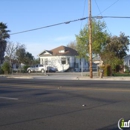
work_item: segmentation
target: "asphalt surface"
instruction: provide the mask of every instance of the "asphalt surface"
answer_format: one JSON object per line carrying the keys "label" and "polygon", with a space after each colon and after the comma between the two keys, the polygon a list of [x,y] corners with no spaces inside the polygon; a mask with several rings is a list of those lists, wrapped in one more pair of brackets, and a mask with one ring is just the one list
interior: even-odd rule
{"label": "asphalt surface", "polygon": [[130,119],[130,81],[97,81],[63,80],[24,79],[12,79],[0,78],[0,130],[118,130],[117,124],[119,119],[123,117],[126,121]]}

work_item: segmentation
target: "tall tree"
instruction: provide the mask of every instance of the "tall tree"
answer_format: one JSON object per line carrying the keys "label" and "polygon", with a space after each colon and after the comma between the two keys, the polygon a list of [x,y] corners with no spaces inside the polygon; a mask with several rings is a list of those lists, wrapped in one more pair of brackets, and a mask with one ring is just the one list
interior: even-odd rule
{"label": "tall tree", "polygon": [[114,69],[115,69],[117,65],[121,65],[123,62],[123,57],[127,55],[127,52],[129,49],[128,50],[130,42],[129,41],[129,36],[125,36],[125,34],[124,33],[120,33],[120,34],[119,38],[118,36],[112,36],[108,37],[107,42],[106,40],[106,44],[103,50],[100,54],[102,61],[103,59],[104,64],[110,64],[113,70]]}
{"label": "tall tree", "polygon": [[[100,21],[96,21],[94,18],[92,21],[92,50],[93,54],[99,54],[102,50],[106,42],[108,35],[107,31],[106,30],[105,31],[106,27],[105,23]],[[79,54],[80,57],[87,58],[88,56],[89,50],[88,52],[89,48],[89,30],[88,25],[84,25],[86,26],[82,29],[81,30],[79,34],[80,35],[76,35],[77,46],[77,50]]]}
{"label": "tall tree", "polygon": [[10,70],[12,70],[12,67],[14,60],[17,60],[16,53],[19,48],[24,47],[24,44],[16,43],[8,41],[7,44],[6,49],[5,53],[6,51],[6,57],[4,58],[8,59],[8,60],[10,64],[10,68],[11,66]]}
{"label": "tall tree", "polygon": [[19,63],[22,63],[28,65],[32,65],[34,61],[34,57],[31,53],[27,52],[26,53],[26,49],[25,46],[21,45],[17,50],[16,52],[16,56]]}
{"label": "tall tree", "polygon": [[26,50],[24,46],[20,47],[18,50],[17,48],[16,55],[17,59],[19,63],[24,63],[25,58],[26,54]]}
{"label": "tall tree", "polygon": [[114,52],[105,51],[101,53],[100,56],[103,61],[104,64],[108,64],[111,65],[112,69],[114,70],[115,69],[117,65],[119,65],[123,63],[123,60],[118,58],[115,54]]}
{"label": "tall tree", "polygon": [[9,57],[10,60],[12,60],[16,59],[16,51],[20,48],[24,47],[25,45],[24,44],[16,43],[8,41],[7,44],[6,49],[5,53],[6,51],[6,56]]}
{"label": "tall tree", "polygon": [[77,50],[77,45],[76,41],[72,41],[74,42],[69,42],[71,43],[67,44],[67,47],[69,47],[75,50]]}
{"label": "tall tree", "polygon": [[0,64],[3,63],[5,50],[6,50],[7,39],[10,37],[9,32],[11,31],[7,30],[7,25],[1,22],[0,23]]}
{"label": "tall tree", "polygon": [[34,59],[33,64],[40,64],[40,59],[38,58],[36,59]]}
{"label": "tall tree", "polygon": [[125,56],[127,55],[127,51],[129,50],[130,41],[129,40],[129,36],[125,36],[125,34],[124,33],[120,33],[120,34],[119,38],[118,36],[115,36],[109,37],[106,43],[107,43],[105,47],[105,50],[104,51],[110,52],[114,53],[117,58],[121,59]]}
{"label": "tall tree", "polygon": [[28,52],[27,51],[24,59],[24,63],[27,65],[29,65],[33,64],[34,60],[34,56],[30,53]]}

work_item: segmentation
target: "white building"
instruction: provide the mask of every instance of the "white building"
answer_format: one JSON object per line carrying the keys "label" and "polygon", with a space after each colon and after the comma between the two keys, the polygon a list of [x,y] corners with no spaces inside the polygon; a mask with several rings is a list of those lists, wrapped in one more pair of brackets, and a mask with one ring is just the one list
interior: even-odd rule
{"label": "white building", "polygon": [[[124,57],[124,66],[126,66],[129,68],[130,71],[130,55],[128,55]],[[126,71],[126,68],[124,67],[124,71]]]}
{"label": "white building", "polygon": [[93,63],[99,66],[103,65],[103,61],[102,61],[100,56],[97,56],[93,58]]}
{"label": "white building", "polygon": [[80,59],[77,57],[78,55],[77,51],[69,47],[63,46],[61,46],[54,49],[50,50],[44,50],[43,52],[39,54],[40,60],[40,64],[41,64],[54,67],[58,69],[57,70],[62,72],[68,70],[68,69],[72,71],[81,71],[81,70],[83,71],[88,70],[88,63],[84,58]]}

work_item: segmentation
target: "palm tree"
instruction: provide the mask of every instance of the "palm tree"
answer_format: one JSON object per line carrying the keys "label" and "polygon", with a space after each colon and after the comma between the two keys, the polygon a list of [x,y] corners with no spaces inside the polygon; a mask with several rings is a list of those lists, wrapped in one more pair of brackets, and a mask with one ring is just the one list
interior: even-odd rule
{"label": "palm tree", "polygon": [[7,30],[7,25],[1,22],[0,23],[0,64],[3,63],[4,58],[4,54],[6,49],[7,40],[10,36],[8,32],[9,32],[11,31]]}

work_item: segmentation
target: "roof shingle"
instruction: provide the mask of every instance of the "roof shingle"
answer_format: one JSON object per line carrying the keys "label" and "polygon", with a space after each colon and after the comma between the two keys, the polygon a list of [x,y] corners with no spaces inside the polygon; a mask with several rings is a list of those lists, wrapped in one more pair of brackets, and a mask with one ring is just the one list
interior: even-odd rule
{"label": "roof shingle", "polygon": [[[77,51],[69,47],[64,46],[60,46],[58,47],[53,49],[49,51],[48,52],[52,54],[54,56],[77,56],[78,55]],[[45,53],[41,53],[39,56],[44,54]],[[62,52],[61,53],[61,51],[62,51]]]}

